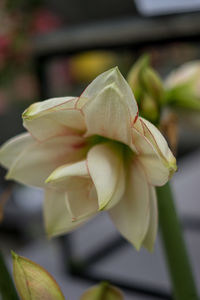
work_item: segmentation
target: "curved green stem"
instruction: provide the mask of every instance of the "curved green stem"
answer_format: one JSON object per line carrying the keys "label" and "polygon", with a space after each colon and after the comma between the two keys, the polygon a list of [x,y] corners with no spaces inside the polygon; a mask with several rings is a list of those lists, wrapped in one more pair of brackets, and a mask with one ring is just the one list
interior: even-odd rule
{"label": "curved green stem", "polygon": [[171,190],[169,184],[166,184],[165,186],[157,188],[158,203],[161,233],[166,256],[173,287],[174,299],[179,300],[198,300],[198,297],[193,276],[184,241],[181,228],[176,211]]}

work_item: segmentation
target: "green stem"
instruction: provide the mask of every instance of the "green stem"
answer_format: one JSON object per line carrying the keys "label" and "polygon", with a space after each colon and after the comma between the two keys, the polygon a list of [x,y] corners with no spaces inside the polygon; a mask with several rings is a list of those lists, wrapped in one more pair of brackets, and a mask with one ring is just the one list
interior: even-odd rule
{"label": "green stem", "polygon": [[16,290],[12,280],[8,271],[3,257],[0,250],[0,299],[5,300],[19,300],[19,298],[16,292]]}
{"label": "green stem", "polygon": [[197,290],[196,289],[193,276],[184,241],[181,228],[176,211],[171,190],[169,184],[166,184],[165,186],[157,188],[158,203],[160,223],[160,226],[164,247],[172,282],[174,295],[174,299],[179,300],[198,300]]}

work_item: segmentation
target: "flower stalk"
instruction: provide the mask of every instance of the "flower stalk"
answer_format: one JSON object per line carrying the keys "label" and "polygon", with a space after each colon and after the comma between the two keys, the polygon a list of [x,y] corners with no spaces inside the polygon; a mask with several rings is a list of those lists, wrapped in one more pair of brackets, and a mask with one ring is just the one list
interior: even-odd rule
{"label": "flower stalk", "polygon": [[198,300],[197,290],[196,289],[191,267],[188,256],[182,233],[181,226],[178,219],[171,189],[168,183],[165,186],[157,188],[159,215],[160,228],[166,257],[167,261],[172,284],[173,287],[174,299],[179,300]]}

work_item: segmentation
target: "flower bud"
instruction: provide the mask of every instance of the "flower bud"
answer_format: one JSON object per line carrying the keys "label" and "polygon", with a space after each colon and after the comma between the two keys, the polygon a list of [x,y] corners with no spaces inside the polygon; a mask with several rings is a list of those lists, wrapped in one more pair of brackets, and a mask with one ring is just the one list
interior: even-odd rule
{"label": "flower bud", "polygon": [[144,69],[145,71],[149,63],[149,58],[147,55],[143,55],[142,57],[137,60],[130,70],[127,76],[127,80],[131,88],[138,103],[140,103],[140,99],[142,94],[143,88],[141,80],[141,75]]}
{"label": "flower bud", "polygon": [[22,300],[63,300],[65,299],[59,287],[56,282],[53,278],[47,271],[37,264],[23,257],[17,255],[16,253],[12,252],[13,262],[13,267],[14,279],[17,290]]}
{"label": "flower bud", "polygon": [[142,98],[141,109],[143,117],[154,123],[156,123],[157,120],[159,116],[159,112],[156,103],[152,97],[151,97],[147,94],[145,94],[143,100]]}
{"label": "flower bud", "polygon": [[195,110],[200,111],[200,61],[193,61],[184,64],[176,70],[171,72],[167,77],[165,81],[166,90],[167,98],[167,102],[171,105],[176,108]]}
{"label": "flower bud", "polygon": [[132,89],[138,103],[141,114],[143,116],[151,121],[155,123],[158,119],[159,115],[159,109],[162,102],[164,98],[164,89],[161,80],[159,76],[149,65],[149,57],[145,55],[140,58],[133,66],[129,73],[127,78],[128,82]]}
{"label": "flower bud", "polygon": [[144,87],[149,95],[157,102],[160,103],[162,100],[163,93],[164,91],[162,82],[157,72],[150,67],[148,67],[143,71],[141,75]]}
{"label": "flower bud", "polygon": [[119,289],[111,285],[106,282],[102,282],[102,283],[89,289],[84,293],[80,299],[81,300],[122,300],[124,299]]}

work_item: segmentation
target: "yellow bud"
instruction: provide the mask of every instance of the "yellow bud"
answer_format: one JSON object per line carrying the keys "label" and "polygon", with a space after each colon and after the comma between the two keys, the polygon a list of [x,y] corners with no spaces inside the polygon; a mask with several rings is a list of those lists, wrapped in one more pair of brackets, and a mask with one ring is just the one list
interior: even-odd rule
{"label": "yellow bud", "polygon": [[16,253],[12,252],[13,262],[13,267],[14,279],[17,290],[22,300],[63,300],[65,299],[58,285],[52,276],[44,269],[39,265],[26,258],[17,255]]}
{"label": "yellow bud", "polygon": [[81,300],[122,300],[124,299],[120,290],[106,282],[102,282],[102,283],[89,289],[84,293],[80,299]]}

